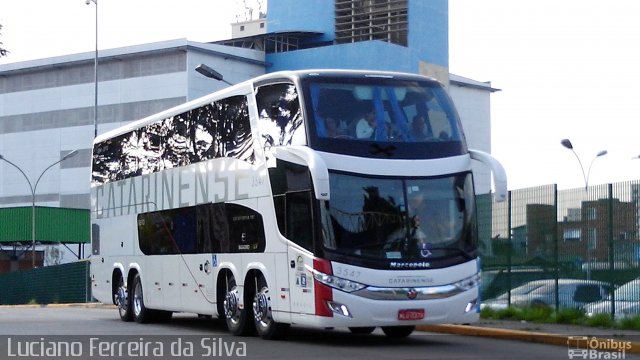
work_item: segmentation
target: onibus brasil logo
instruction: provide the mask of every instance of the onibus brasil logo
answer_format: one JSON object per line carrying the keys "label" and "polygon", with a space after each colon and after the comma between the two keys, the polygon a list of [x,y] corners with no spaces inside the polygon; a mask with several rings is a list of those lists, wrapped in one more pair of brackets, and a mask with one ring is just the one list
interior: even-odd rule
{"label": "onibus brasil logo", "polygon": [[567,341],[568,349],[568,355],[569,359],[625,359],[626,351],[632,348],[632,344],[628,341],[623,341],[612,339],[603,339],[594,337],[580,336],[569,336]]}

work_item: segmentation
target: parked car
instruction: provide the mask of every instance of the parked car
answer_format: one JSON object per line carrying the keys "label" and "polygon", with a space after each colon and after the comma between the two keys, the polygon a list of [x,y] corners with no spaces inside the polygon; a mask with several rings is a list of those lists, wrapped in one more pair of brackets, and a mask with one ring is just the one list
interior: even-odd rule
{"label": "parked car", "polygon": [[[605,299],[609,295],[612,288],[608,283],[601,281],[578,279],[558,279],[558,286],[559,304],[560,308],[580,308],[587,304]],[[511,306],[555,306],[555,279],[533,280],[511,290]],[[481,304],[481,308],[488,308],[496,310],[507,308],[508,306],[509,293],[507,292],[493,299],[490,299]]]}
{"label": "parked car", "polygon": [[[620,319],[640,315],[640,278],[638,278],[626,283],[615,290],[613,296],[615,311],[615,318]],[[611,314],[611,298],[608,297],[603,300],[588,304],[583,307],[584,311],[587,316],[592,316],[601,313]]]}

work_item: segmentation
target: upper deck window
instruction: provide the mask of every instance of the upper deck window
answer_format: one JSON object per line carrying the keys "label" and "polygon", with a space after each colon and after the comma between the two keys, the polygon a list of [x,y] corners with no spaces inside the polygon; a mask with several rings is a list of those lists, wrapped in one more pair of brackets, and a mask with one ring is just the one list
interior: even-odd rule
{"label": "upper deck window", "polygon": [[275,146],[298,145],[305,145],[306,143],[304,122],[300,106],[300,102],[297,89],[293,84],[287,83],[277,83],[262,86],[257,89],[256,96],[256,100],[259,117],[258,126],[261,138],[260,140],[263,147]]}
{"label": "upper deck window", "polygon": [[167,169],[179,167],[215,158],[230,157],[251,163],[255,160],[247,100],[245,96],[232,96],[153,123],[132,131],[95,144],[93,153],[92,182],[95,186],[136,176],[154,173]]}
{"label": "upper deck window", "polygon": [[307,111],[312,117],[309,122],[313,129],[310,137],[312,146],[320,150],[369,157],[377,155],[370,147],[374,142],[377,149],[388,148],[392,150],[381,152],[386,156],[389,151],[396,157],[405,158],[426,158],[459,155],[465,150],[464,140],[457,115],[445,90],[437,82],[402,81],[378,78],[370,79],[331,79],[323,78],[313,82],[308,81],[307,93],[308,97]]}

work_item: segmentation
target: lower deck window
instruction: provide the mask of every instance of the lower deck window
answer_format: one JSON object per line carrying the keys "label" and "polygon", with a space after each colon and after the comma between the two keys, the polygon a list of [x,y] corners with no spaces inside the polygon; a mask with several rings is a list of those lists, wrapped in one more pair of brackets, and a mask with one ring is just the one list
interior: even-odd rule
{"label": "lower deck window", "polygon": [[252,209],[237,204],[223,203],[216,203],[139,214],[137,219],[139,243],[141,251],[147,255],[214,253],[263,252],[265,248],[265,236],[262,216]]}

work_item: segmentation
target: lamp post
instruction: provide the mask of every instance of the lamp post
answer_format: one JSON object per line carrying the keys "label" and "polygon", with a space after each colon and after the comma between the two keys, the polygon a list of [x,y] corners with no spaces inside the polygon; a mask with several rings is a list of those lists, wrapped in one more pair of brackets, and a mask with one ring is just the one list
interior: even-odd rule
{"label": "lamp post", "polygon": [[582,163],[580,159],[575,151],[571,142],[569,139],[564,139],[560,141],[564,147],[572,151],[576,158],[581,168],[582,173],[585,184],[585,191],[589,190],[588,189],[588,182],[591,169],[593,164],[596,159],[607,154],[607,150],[602,150],[597,153],[595,157],[591,161],[587,173],[585,174],[584,168]]}
{"label": "lamp post", "polygon": [[204,64],[200,64],[194,69],[198,72],[206,77],[220,81],[221,81],[231,86],[233,85],[233,84],[225,80],[224,81],[223,75],[218,72],[210,67]]}
{"label": "lamp post", "polygon": [[36,236],[35,231],[36,227],[35,210],[35,199],[36,191],[38,184],[45,172],[55,165],[77,154],[77,150],[74,150],[63,156],[60,160],[55,162],[50,165],[40,174],[33,186],[32,183],[22,169],[12,162],[7,159],[2,155],[0,153],[0,160],[3,160],[14,167],[23,175],[27,182],[29,186],[31,193],[32,202],[31,211],[31,223],[32,257],[32,267],[35,268],[36,267],[35,258],[35,254]]}
{"label": "lamp post", "polygon": [[[602,150],[597,153],[595,157],[591,161],[587,173],[585,174],[583,165],[580,159],[575,151],[571,142],[569,139],[564,139],[560,141],[564,147],[572,151],[579,163],[582,171],[583,177],[585,184],[585,194],[588,190],[588,182],[591,169],[593,164],[596,159],[607,154],[607,150]],[[590,280],[591,278],[591,244],[590,239],[587,239],[586,255],[587,257],[587,279]]]}
{"label": "lamp post", "polygon": [[97,0],[86,0],[86,5],[90,5],[92,1],[95,5],[95,44],[94,67],[94,138],[97,137],[98,129],[98,5]]}

